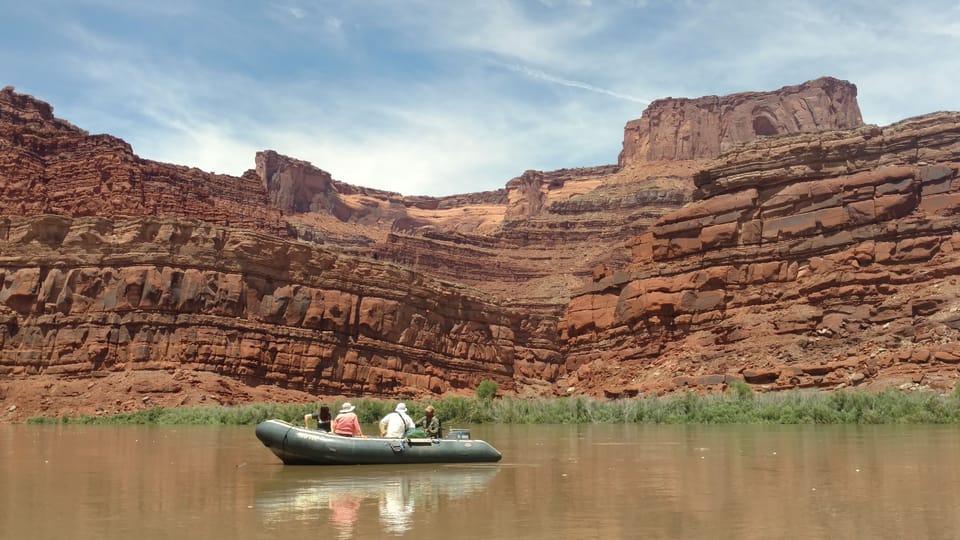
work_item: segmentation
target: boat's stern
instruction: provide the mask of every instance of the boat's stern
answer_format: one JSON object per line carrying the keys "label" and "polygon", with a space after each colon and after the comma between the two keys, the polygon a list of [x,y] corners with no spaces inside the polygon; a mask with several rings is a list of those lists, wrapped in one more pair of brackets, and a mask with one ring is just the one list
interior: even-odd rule
{"label": "boat's stern", "polygon": [[485,447],[479,454],[480,458],[478,461],[487,462],[499,462],[502,458],[502,453],[490,444],[483,441],[474,441],[483,443]]}

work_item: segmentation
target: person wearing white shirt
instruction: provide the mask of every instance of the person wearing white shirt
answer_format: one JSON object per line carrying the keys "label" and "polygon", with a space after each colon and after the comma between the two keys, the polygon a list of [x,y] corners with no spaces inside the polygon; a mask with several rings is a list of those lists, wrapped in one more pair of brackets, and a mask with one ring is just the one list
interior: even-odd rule
{"label": "person wearing white shirt", "polygon": [[401,402],[396,407],[394,411],[387,414],[381,419],[379,424],[381,436],[388,438],[401,438],[406,430],[415,427],[413,420],[408,416],[405,404]]}

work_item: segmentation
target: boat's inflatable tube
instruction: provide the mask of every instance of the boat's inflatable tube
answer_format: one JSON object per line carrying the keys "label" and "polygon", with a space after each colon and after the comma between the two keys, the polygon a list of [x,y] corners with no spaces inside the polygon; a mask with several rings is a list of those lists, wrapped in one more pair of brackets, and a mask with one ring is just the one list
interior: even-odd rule
{"label": "boat's inflatable tube", "polygon": [[402,439],[345,437],[325,432],[298,427],[280,420],[267,420],[256,426],[256,437],[286,464],[291,465],[401,464],[434,463],[498,462],[501,458],[501,453],[489,444],[481,440],[467,439]]}

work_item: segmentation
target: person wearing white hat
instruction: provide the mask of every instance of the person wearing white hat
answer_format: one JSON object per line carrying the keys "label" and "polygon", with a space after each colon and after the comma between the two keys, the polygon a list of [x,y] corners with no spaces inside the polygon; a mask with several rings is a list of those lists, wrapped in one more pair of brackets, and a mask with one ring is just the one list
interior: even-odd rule
{"label": "person wearing white hat", "polygon": [[354,412],[355,406],[346,401],[342,406],[337,416],[333,421],[331,427],[333,432],[336,434],[349,437],[361,437],[363,436],[357,416]]}
{"label": "person wearing white hat", "polygon": [[381,419],[379,424],[381,436],[389,438],[399,438],[403,437],[405,431],[415,427],[413,420],[408,416],[406,405],[401,402],[396,407],[394,411],[389,413]]}

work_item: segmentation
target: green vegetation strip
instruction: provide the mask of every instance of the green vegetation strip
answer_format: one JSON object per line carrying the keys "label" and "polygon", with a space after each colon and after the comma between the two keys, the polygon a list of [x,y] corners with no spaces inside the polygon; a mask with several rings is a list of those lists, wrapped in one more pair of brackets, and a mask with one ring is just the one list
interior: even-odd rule
{"label": "green vegetation strip", "polygon": [[[494,398],[487,388],[475,398],[455,397],[407,403],[415,420],[421,417],[426,406],[433,405],[439,418],[448,426],[459,423],[551,424],[627,423],[668,424],[933,424],[960,423],[960,385],[948,395],[927,391],[905,393],[895,390],[873,393],[857,391],[809,392],[794,391],[756,395],[745,383],[734,384],[725,394],[700,395],[689,393],[683,395],[612,400],[597,400],[581,397],[542,399]],[[298,404],[259,404],[229,407],[186,407],[166,409],[158,408],[109,416],[66,416],[58,418],[35,417],[27,420],[32,424],[252,425],[267,419],[278,418],[302,426],[303,414],[316,412],[318,403]],[[362,423],[371,424],[393,409],[397,400],[352,399]],[[340,401],[325,402],[334,412],[340,408]]]}

